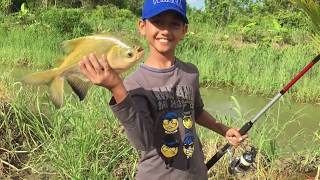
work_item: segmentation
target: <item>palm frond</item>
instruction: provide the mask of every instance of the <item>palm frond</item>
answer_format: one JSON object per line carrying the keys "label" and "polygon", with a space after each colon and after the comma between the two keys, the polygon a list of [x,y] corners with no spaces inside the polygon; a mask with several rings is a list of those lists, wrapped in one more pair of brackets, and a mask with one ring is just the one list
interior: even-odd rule
{"label": "palm frond", "polygon": [[314,0],[294,0],[297,4],[309,17],[312,22],[312,24],[314,28],[314,34],[312,35],[313,43],[317,53],[320,53],[320,7],[318,3]]}
{"label": "palm frond", "polygon": [[304,11],[309,17],[311,19],[312,23],[315,28],[315,32],[318,33],[320,33],[320,7],[318,3],[314,0],[295,0],[295,1],[299,7],[301,7]]}
{"label": "palm frond", "polygon": [[316,51],[316,52],[320,53],[320,35],[316,34],[318,35],[314,35],[312,36],[313,42],[313,46],[315,47]]}

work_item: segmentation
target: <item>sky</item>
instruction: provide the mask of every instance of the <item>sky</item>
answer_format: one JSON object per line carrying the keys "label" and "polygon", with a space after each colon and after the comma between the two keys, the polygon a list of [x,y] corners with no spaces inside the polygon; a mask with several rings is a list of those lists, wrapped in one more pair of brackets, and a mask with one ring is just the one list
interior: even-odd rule
{"label": "sky", "polygon": [[204,0],[187,0],[187,3],[192,7],[196,7],[194,8],[200,9],[204,8]]}

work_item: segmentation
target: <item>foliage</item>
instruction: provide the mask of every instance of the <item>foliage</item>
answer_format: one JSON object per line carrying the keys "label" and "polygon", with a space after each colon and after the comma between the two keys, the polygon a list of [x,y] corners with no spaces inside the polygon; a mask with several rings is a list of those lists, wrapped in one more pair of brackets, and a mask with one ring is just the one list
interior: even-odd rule
{"label": "foliage", "polygon": [[95,10],[90,13],[91,15],[97,17],[95,18],[100,20],[111,19],[116,19],[120,21],[122,21],[126,19],[133,19],[134,17],[134,16],[131,11],[130,11],[126,9],[120,9],[115,6],[111,5],[106,5],[102,6],[97,6]]}
{"label": "foliage", "polygon": [[0,0],[0,12],[8,13],[10,11],[10,7],[12,4],[12,0]]}
{"label": "foliage", "polygon": [[63,9],[54,8],[52,8],[48,10],[41,14],[41,22],[49,27],[54,29],[61,33],[72,33],[78,35],[84,35],[92,32],[92,28],[89,25],[89,24],[83,21],[82,18],[84,15],[84,11],[80,9],[67,9],[61,8]]}
{"label": "foliage", "polygon": [[320,5],[314,0],[296,0],[295,2],[301,7],[311,20],[313,26],[315,37],[314,35],[314,40],[315,48],[316,48],[319,53],[320,51],[320,32],[319,34],[320,27],[320,23],[319,25],[320,19]]}

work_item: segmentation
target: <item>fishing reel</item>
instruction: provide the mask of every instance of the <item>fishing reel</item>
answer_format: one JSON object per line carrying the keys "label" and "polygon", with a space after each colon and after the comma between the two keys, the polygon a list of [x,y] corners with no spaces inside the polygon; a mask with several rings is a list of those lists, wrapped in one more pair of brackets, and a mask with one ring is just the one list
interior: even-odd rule
{"label": "fishing reel", "polygon": [[246,151],[239,157],[230,160],[230,164],[228,168],[229,173],[233,175],[234,175],[237,173],[245,173],[249,171],[252,167],[257,153],[255,148],[253,147],[251,147],[251,150]]}

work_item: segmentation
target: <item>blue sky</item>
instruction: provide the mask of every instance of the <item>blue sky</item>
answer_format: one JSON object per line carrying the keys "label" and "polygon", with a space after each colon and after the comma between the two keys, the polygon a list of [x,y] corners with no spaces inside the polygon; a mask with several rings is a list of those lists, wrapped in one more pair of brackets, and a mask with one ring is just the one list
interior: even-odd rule
{"label": "blue sky", "polygon": [[194,7],[200,9],[204,8],[204,0],[187,0],[187,3],[192,7]]}

